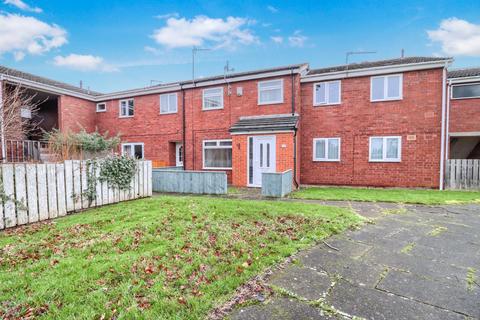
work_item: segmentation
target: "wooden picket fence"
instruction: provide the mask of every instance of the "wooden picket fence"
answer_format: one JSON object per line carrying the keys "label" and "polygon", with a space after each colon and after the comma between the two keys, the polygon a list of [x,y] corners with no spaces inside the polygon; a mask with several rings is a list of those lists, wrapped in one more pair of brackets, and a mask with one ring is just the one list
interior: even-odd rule
{"label": "wooden picket fence", "polygon": [[445,182],[445,187],[449,189],[458,189],[475,190],[480,189],[480,160],[476,159],[451,159],[446,161]]}
{"label": "wooden picket fence", "polygon": [[29,163],[0,165],[2,182],[4,191],[8,198],[5,202],[1,201],[0,206],[0,230],[3,229],[68,215],[76,211],[138,198],[152,196],[152,161],[137,161],[137,173],[132,181],[130,190],[119,190],[97,180],[95,187],[95,198],[92,202],[88,197],[87,170],[91,170],[92,175],[99,176],[99,168],[95,169],[91,166],[87,166],[87,161],[67,160],[62,163],[47,163],[39,164]]}

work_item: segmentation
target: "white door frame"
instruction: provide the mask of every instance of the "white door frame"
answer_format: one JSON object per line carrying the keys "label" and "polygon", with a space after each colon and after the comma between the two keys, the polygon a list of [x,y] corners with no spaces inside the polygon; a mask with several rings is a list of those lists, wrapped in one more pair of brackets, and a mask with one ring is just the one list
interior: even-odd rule
{"label": "white door frame", "polygon": [[[175,165],[178,167],[182,166],[183,168],[184,152],[183,143],[181,142],[176,142],[175,145]],[[179,152],[181,147],[182,149],[182,158],[180,162],[179,158]]]}
{"label": "white door frame", "polygon": [[[271,172],[276,172],[276,136],[274,135],[268,136],[262,135],[258,135],[256,136],[248,136],[247,139],[247,162],[246,160],[247,166],[247,186],[250,187],[261,187],[261,182],[258,184],[253,183],[254,179],[254,177],[252,178],[252,182],[251,184],[249,180],[250,172],[250,161],[249,156],[251,147],[254,148],[256,138],[257,139],[266,138],[270,138],[272,142],[272,146],[271,153],[270,153],[272,165],[271,166]],[[252,138],[252,147],[250,144],[250,138]],[[251,168],[255,169],[255,165],[253,163]],[[254,157],[254,150],[253,153],[252,157]],[[252,160],[254,162],[255,162],[253,158]]]}

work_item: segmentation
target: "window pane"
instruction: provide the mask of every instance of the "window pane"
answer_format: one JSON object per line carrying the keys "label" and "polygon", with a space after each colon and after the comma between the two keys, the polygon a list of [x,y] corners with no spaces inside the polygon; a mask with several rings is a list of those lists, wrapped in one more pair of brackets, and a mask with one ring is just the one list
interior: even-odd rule
{"label": "window pane", "polygon": [[223,89],[221,88],[213,88],[209,89],[205,89],[204,91],[204,95],[206,96],[211,95],[222,95],[223,91]]}
{"label": "window pane", "polygon": [[128,114],[129,116],[133,116],[134,114],[134,100],[129,100],[128,103]]}
{"label": "window pane", "polygon": [[205,149],[205,159],[204,166],[211,168],[231,168],[232,164],[232,148],[224,149]]}
{"label": "window pane", "polygon": [[208,141],[210,142],[205,142],[204,145],[208,147],[209,146],[217,146],[217,142],[215,141]]}
{"label": "window pane", "polygon": [[126,156],[131,156],[132,154],[132,146],[130,145],[124,145],[123,148],[123,155]]}
{"label": "window pane", "polygon": [[400,76],[389,76],[387,79],[387,84],[388,82],[387,88],[387,92],[388,98],[396,98],[400,97],[400,84],[401,86]]}
{"label": "window pane", "polygon": [[473,84],[471,85],[453,86],[452,89],[452,94],[453,98],[463,98],[476,97],[480,97],[480,84]]}
{"label": "window pane", "polygon": [[326,87],[325,83],[320,83],[315,86],[315,103],[317,104],[321,104],[326,103],[326,95],[325,91]]}
{"label": "window pane", "polygon": [[282,101],[282,95],[281,89],[262,89],[260,93],[260,103],[277,102]]}
{"label": "window pane", "polygon": [[340,101],[340,83],[337,81],[333,82],[330,82],[328,86],[329,94],[329,99],[328,103],[339,103]]}
{"label": "window pane", "polygon": [[177,95],[175,94],[171,94],[168,96],[169,102],[169,112],[176,112],[177,110]]}
{"label": "window pane", "polygon": [[143,145],[142,145],[136,144],[138,145],[134,145],[134,157],[137,159],[142,159],[143,157]]}
{"label": "window pane", "polygon": [[220,141],[219,144],[221,146],[231,146],[232,144],[232,142],[230,141]]}
{"label": "window pane", "polygon": [[161,113],[167,113],[169,111],[168,104],[168,97],[167,95],[163,95],[160,97]]}
{"label": "window pane", "polygon": [[370,158],[373,160],[382,160],[383,158],[383,138],[372,138],[370,142],[371,144],[370,149],[371,155],[370,153]]}
{"label": "window pane", "polygon": [[325,140],[317,140],[316,143],[315,158],[318,159],[324,159],[325,157],[326,150],[325,145]]}
{"label": "window pane", "polygon": [[338,160],[339,158],[339,139],[329,139],[328,142],[328,159],[333,160]]}
{"label": "window pane", "polygon": [[375,78],[372,78],[371,85],[372,86],[371,90],[372,96],[372,100],[380,100],[384,99],[384,77],[379,77]]}
{"label": "window pane", "polygon": [[262,89],[270,88],[275,87],[277,88],[282,86],[282,81],[280,80],[275,80],[271,81],[267,81],[261,82],[259,84],[259,88]]}
{"label": "window pane", "polygon": [[399,156],[399,139],[397,138],[387,138],[386,141],[386,145],[387,149],[386,154],[386,158],[391,159],[397,159]]}
{"label": "window pane", "polygon": [[222,97],[220,96],[208,96],[204,97],[204,107],[205,109],[220,108],[222,107]]}

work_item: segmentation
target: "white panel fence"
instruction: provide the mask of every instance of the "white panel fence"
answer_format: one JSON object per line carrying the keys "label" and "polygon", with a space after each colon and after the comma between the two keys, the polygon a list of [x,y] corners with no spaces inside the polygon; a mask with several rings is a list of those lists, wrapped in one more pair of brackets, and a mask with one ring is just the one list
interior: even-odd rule
{"label": "white panel fence", "polygon": [[451,189],[465,189],[476,190],[480,189],[480,160],[476,159],[451,159],[446,161],[445,182],[446,188]]}
{"label": "white panel fence", "polygon": [[109,187],[107,183],[96,180],[95,191],[95,196],[93,200],[88,198],[87,170],[92,170],[91,174],[98,178],[100,168],[88,167],[86,161],[69,160],[62,163],[32,164],[0,164],[0,182],[7,197],[6,201],[0,201],[0,230],[3,229],[50,219],[67,215],[76,211],[138,198],[152,196],[152,161],[137,161],[137,172],[133,179],[129,190],[120,190]]}

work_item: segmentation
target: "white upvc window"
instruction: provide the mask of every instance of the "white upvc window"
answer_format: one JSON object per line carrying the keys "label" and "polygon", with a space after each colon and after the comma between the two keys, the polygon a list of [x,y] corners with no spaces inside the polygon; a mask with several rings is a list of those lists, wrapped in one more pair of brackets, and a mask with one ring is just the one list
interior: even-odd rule
{"label": "white upvc window", "polygon": [[261,105],[271,104],[284,103],[284,98],[283,79],[278,79],[276,80],[271,80],[258,82],[258,104]]}
{"label": "white upvc window", "polygon": [[225,140],[203,140],[203,169],[232,169],[232,140],[227,139]]}
{"label": "white upvc window", "polygon": [[163,114],[177,113],[177,103],[178,105],[177,98],[177,93],[170,93],[168,94],[164,94],[160,95],[160,113]]}
{"label": "white upvc window", "polygon": [[106,112],[107,108],[106,103],[104,102],[100,103],[97,103],[96,106],[96,112]]}
{"label": "white upvc window", "polygon": [[338,81],[333,81],[317,83],[313,84],[313,96],[314,106],[328,105],[335,105],[341,103],[341,80],[336,80]]}
{"label": "white upvc window", "polygon": [[341,138],[313,138],[313,161],[340,161]]}
{"label": "white upvc window", "polygon": [[371,102],[379,101],[401,100],[403,96],[403,74],[394,74],[396,75],[378,76],[371,77]]}
{"label": "white upvc window", "polygon": [[223,87],[219,87],[215,88],[203,89],[202,109],[205,110],[210,110],[223,109]]}
{"label": "white upvc window", "polygon": [[124,117],[133,117],[134,115],[134,99],[133,98],[129,99],[119,100],[119,116],[123,118]]}
{"label": "white upvc window", "polygon": [[401,136],[380,136],[378,137],[370,137],[369,154],[369,162],[401,162]]}
{"label": "white upvc window", "polygon": [[121,145],[122,155],[137,159],[144,159],[144,143],[124,143]]}
{"label": "white upvc window", "polygon": [[454,99],[465,99],[476,98],[480,98],[480,83],[472,83],[474,84],[469,84],[453,85],[451,91],[451,98]]}

